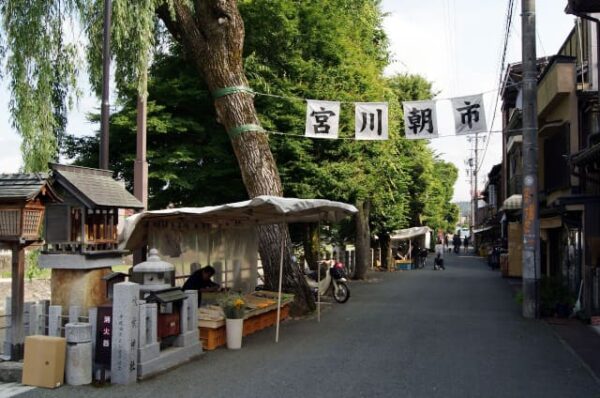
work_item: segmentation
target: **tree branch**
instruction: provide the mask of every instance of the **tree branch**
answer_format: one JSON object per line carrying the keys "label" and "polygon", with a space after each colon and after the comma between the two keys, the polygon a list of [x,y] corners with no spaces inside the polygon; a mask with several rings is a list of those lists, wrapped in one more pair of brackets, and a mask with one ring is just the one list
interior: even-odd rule
{"label": "tree branch", "polygon": [[170,8],[166,5],[162,5],[156,10],[159,17],[165,24],[167,28],[177,41],[183,41],[184,47],[198,54],[206,54],[207,48],[207,41],[206,36],[197,23],[192,10],[180,0],[173,0],[173,7],[175,16],[174,20]]}

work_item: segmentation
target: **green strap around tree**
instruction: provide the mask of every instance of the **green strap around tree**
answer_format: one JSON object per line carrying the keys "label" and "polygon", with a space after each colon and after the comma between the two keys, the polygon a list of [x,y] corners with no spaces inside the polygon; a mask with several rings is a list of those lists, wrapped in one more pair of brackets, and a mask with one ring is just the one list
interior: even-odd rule
{"label": "green strap around tree", "polygon": [[246,125],[241,125],[228,130],[228,134],[231,139],[232,139],[244,133],[249,132],[264,132],[264,130],[261,126],[254,124],[244,124]]}
{"label": "green strap around tree", "polygon": [[243,93],[254,94],[254,92],[250,87],[244,86],[230,86],[232,87],[227,87],[218,89],[213,92],[212,94],[214,99],[217,99],[226,96],[238,93]]}

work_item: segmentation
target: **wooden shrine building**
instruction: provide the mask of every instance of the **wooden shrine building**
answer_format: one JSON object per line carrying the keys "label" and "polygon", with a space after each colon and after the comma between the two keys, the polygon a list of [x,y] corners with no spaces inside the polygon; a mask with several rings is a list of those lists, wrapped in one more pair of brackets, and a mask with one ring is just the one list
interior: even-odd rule
{"label": "wooden shrine building", "polygon": [[112,178],[112,171],[73,166],[50,164],[52,170],[50,182],[53,188],[62,198],[63,202],[47,206],[46,214],[45,243],[40,260],[41,268],[52,268],[52,303],[65,306],[79,306],[83,309],[103,304],[106,299],[106,284],[102,278],[112,272],[110,267],[121,263],[122,255],[128,253],[118,249],[118,226],[120,209],[143,210],[143,205],[125,189],[124,185]]}
{"label": "wooden shrine building", "polygon": [[47,183],[47,175],[39,173],[31,174],[0,174],[0,246],[8,248],[12,251],[12,276],[11,309],[5,309],[11,313],[10,346],[10,355],[13,360],[20,360],[23,354],[24,332],[23,317],[25,250],[27,246],[40,243],[42,226],[46,206],[52,203],[60,203],[61,199]]}

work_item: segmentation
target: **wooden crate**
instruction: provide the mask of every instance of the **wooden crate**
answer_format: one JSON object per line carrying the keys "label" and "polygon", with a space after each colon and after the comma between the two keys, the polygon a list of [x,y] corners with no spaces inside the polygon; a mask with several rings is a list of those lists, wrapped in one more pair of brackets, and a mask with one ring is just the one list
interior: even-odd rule
{"label": "wooden crate", "polygon": [[[246,336],[272,326],[276,324],[277,316],[277,311],[276,309],[244,320],[243,336]],[[226,330],[224,325],[220,327],[216,328],[199,327],[200,334],[200,338],[204,350],[213,350],[226,344]],[[282,321],[289,317],[289,306],[287,305],[281,308],[280,316]]]}
{"label": "wooden crate", "polygon": [[226,334],[225,327],[220,327],[215,329],[209,328],[199,327],[200,334],[200,339],[204,350],[213,350],[221,346],[226,344]]}

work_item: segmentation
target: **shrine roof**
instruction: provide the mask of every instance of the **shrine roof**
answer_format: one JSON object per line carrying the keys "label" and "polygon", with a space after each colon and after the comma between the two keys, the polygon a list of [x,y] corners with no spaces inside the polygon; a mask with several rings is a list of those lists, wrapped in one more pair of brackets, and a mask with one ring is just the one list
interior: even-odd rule
{"label": "shrine roof", "polygon": [[57,197],[47,184],[47,174],[43,173],[16,173],[12,174],[0,174],[0,202],[15,201],[29,201],[34,199],[39,195],[49,193],[54,199],[58,199]]}
{"label": "shrine roof", "polygon": [[112,177],[112,171],[67,165],[51,164],[54,179],[66,190],[90,208],[103,207],[114,207],[130,209],[143,209],[142,203],[126,190],[123,184]]}

